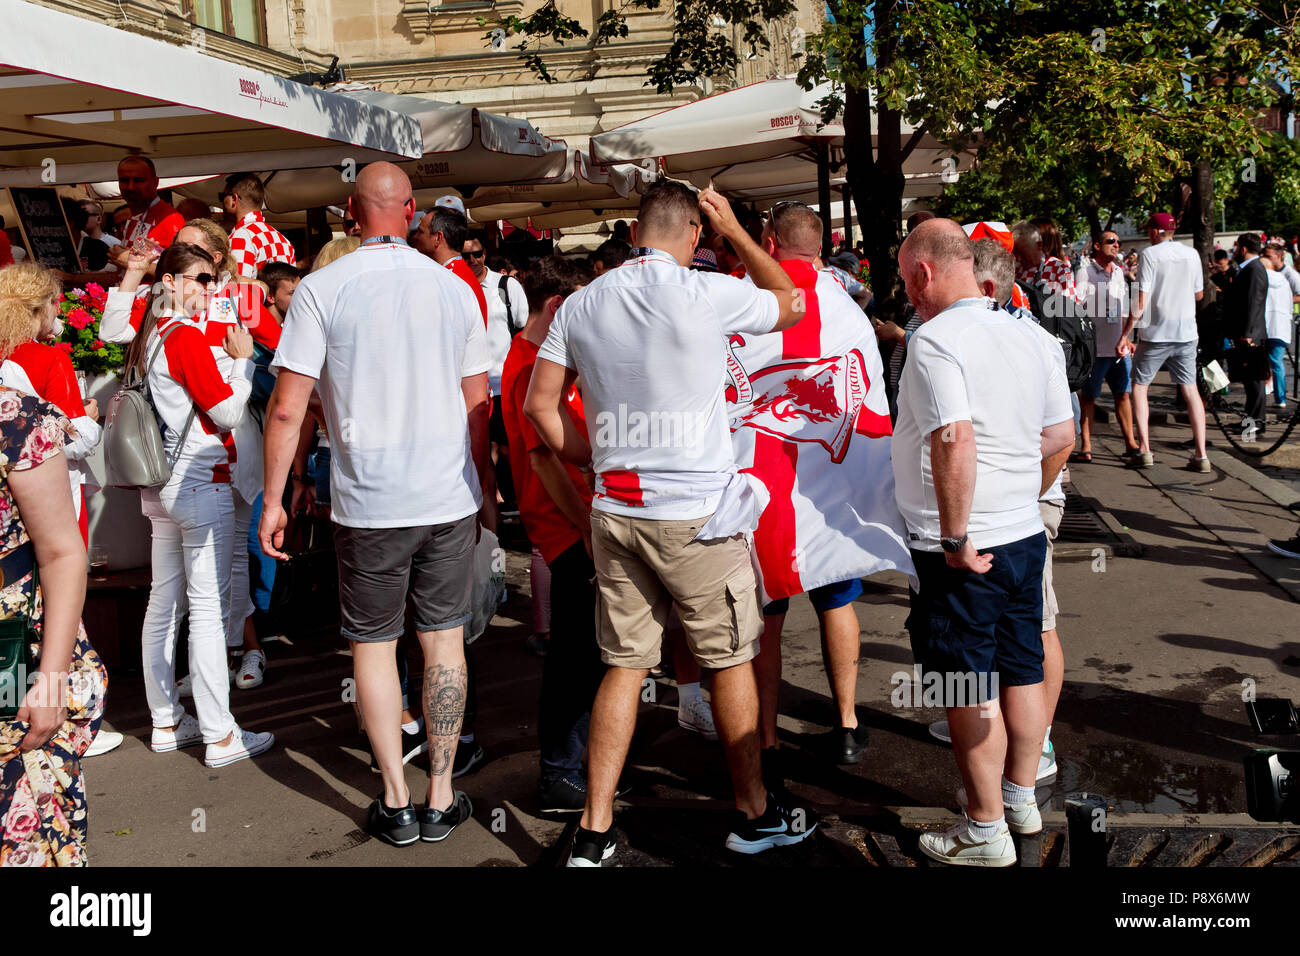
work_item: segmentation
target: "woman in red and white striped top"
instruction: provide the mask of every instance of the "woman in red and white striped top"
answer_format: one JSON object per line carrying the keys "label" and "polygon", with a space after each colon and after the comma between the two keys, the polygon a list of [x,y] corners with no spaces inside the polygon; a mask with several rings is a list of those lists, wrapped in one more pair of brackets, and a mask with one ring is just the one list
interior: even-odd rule
{"label": "woman in red and white striped top", "polygon": [[[142,633],[144,676],[153,725],[152,749],[159,753],[205,742],[207,767],[221,767],[269,749],[274,736],[241,731],[229,711],[229,683],[225,650],[235,536],[234,503],[229,479],[237,456],[231,430],[243,418],[252,383],[252,336],[234,324],[227,329],[222,347],[233,361],[224,376],[209,345],[202,322],[218,285],[212,260],[204,248],[176,242],[163,253],[154,272],[158,278],[127,362],[147,375],[148,390],[160,419],[173,475],[163,487],[141,491],[142,509],[153,525],[152,587]],[[177,626],[187,604],[190,630],[190,669],[197,720],[184,712],[175,678],[174,656]]]}

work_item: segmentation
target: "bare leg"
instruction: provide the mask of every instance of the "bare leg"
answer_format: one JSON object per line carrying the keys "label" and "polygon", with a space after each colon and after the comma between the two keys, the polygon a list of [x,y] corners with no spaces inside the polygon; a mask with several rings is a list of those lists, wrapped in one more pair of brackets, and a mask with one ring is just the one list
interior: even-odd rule
{"label": "bare leg", "polygon": [[1194,440],[1196,448],[1196,457],[1201,458],[1206,457],[1206,420],[1205,409],[1200,397],[1198,389],[1193,385],[1184,385],[1179,387],[1187,406]]}
{"label": "bare leg", "polygon": [[954,753],[967,795],[967,812],[971,819],[988,822],[1002,818],[1001,779],[1006,760],[1007,735],[997,700],[985,705],[947,708],[947,715]]}
{"label": "bare leg", "polygon": [[257,635],[252,616],[246,618],[243,627],[243,652],[247,652],[253,650],[261,650],[260,645]]}
{"label": "bare leg", "polygon": [[1125,392],[1115,397],[1116,415],[1128,450],[1138,449],[1138,443],[1134,434],[1134,427],[1133,404],[1129,393]]}
{"label": "bare leg", "polygon": [[593,703],[588,740],[588,791],[586,808],[579,823],[583,828],[603,833],[612,825],[614,797],[618,779],[622,771],[635,727],[638,703],[643,684],[649,672],[648,668],[627,668],[612,666],[607,669]]}
{"label": "bare leg", "polygon": [[425,661],[423,693],[430,762],[430,784],[427,797],[429,808],[437,810],[449,809],[453,801],[452,769],[466,705],[467,672],[463,639],[463,627],[458,627],[432,632],[417,632]]}
{"label": "bare leg", "polygon": [[1085,397],[1081,394],[1079,399],[1081,412],[1080,424],[1081,452],[1086,453],[1091,453],[1091,430],[1095,412],[1095,400]]}
{"label": "bare leg", "polygon": [[701,677],[701,669],[688,648],[684,631],[680,626],[669,630],[666,634],[667,641],[672,655],[674,678],[678,685],[687,684],[699,684]]}
{"label": "bare leg", "polygon": [[1134,383],[1132,389],[1133,420],[1135,437],[1139,448],[1142,452],[1150,452],[1149,435],[1149,419],[1148,386]]}
{"label": "bare leg", "polygon": [[764,749],[778,747],[777,722],[779,706],[779,693],[782,670],[782,659],[780,642],[785,614],[764,616],[764,629],[759,645],[760,649],[753,661],[753,667],[759,702],[760,728],[760,746]]}
{"label": "bare leg", "polygon": [[1044,706],[1045,693],[1041,684],[1035,684],[1002,688],[1000,692],[1007,743],[1004,775],[1012,782],[1025,787],[1035,787],[1043,737],[1047,726],[1047,716]]}
{"label": "bare leg", "polygon": [[1063,683],[1064,669],[1063,654],[1057,630],[1053,629],[1042,632],[1044,656],[1043,664],[1044,678],[1043,685],[1046,717],[1045,728],[1052,724]]}
{"label": "bare leg", "polygon": [[369,740],[383,779],[385,805],[393,809],[404,808],[410,800],[410,794],[405,782],[401,760],[400,729],[400,690],[393,644],[389,642],[354,642],[352,646],[358,703]]}
{"label": "bare leg", "polygon": [[761,779],[758,726],[759,704],[752,663],[748,662],[713,671],[713,705],[716,726],[725,749],[737,806],[750,820],[761,816],[766,808],[766,789]]}
{"label": "bare leg", "polygon": [[860,627],[853,603],[819,613],[819,625],[821,634],[823,659],[834,701],[839,714],[840,724],[843,728],[852,729],[858,726],[855,708],[860,652]]}

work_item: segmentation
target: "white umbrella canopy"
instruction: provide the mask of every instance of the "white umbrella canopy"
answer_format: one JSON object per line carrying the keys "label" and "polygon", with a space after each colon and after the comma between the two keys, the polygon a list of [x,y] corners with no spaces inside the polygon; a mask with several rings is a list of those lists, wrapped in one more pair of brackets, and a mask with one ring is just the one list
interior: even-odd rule
{"label": "white umbrella canopy", "polygon": [[[299,152],[329,144],[362,156],[400,160],[423,155],[419,126],[413,118],[355,98],[344,97],[209,56],[196,49],[175,46],[20,0],[0,0],[0,145],[0,185],[40,186],[55,183],[101,182],[115,178],[117,161],[131,151],[150,156],[162,177],[197,176],[256,165],[279,169]],[[250,155],[275,156],[276,162],[251,163]],[[244,157],[243,164],[222,161],[224,156]]]}
{"label": "white umbrella canopy", "polygon": [[[368,106],[404,114],[417,123],[424,143],[424,154],[416,160],[399,163],[417,190],[526,181],[550,181],[564,178],[571,160],[565,142],[544,137],[528,121],[489,113],[473,107],[438,102],[413,95],[388,94],[354,86],[341,88],[341,96]],[[266,186],[265,207],[271,211],[284,212],[329,204],[343,204],[352,193],[356,172],[367,159],[337,148],[302,151],[287,168],[255,160],[245,167],[262,171]],[[214,202],[220,187],[219,180],[182,187],[181,193]]]}
{"label": "white umbrella canopy", "polygon": [[491,214],[493,210],[510,205],[525,204],[543,205],[577,203],[607,204],[631,199],[634,205],[639,204],[640,194],[656,175],[651,164],[641,165],[630,164],[598,165],[582,150],[570,150],[566,175],[551,181],[517,183],[479,187],[465,203],[477,219],[500,219],[508,216]]}

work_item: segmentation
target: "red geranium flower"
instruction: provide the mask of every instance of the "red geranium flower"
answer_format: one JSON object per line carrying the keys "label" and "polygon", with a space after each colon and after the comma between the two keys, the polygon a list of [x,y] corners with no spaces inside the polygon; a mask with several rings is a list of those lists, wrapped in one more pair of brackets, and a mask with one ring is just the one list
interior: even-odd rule
{"label": "red geranium flower", "polygon": [[56,346],[70,356],[73,350],[72,344],[67,342],[59,342]]}
{"label": "red geranium flower", "polygon": [[77,308],[70,311],[67,316],[68,322],[74,329],[81,330],[85,328],[94,321],[93,316],[83,308]]}
{"label": "red geranium flower", "polygon": [[93,350],[99,350],[104,348],[104,342],[98,339],[94,339],[91,346]]}

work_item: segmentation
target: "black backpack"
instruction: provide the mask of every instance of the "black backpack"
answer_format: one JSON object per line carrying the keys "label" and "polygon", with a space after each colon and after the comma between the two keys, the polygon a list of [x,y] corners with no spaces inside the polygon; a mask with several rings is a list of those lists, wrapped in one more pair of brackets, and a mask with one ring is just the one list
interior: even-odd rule
{"label": "black backpack", "polygon": [[1085,387],[1090,382],[1096,355],[1095,328],[1091,319],[1083,314],[1083,308],[1074,298],[1060,293],[1044,294],[1035,283],[1020,286],[1030,300],[1030,307],[1042,328],[1054,335],[1061,344],[1065,356],[1067,378],[1070,391],[1075,392]]}

